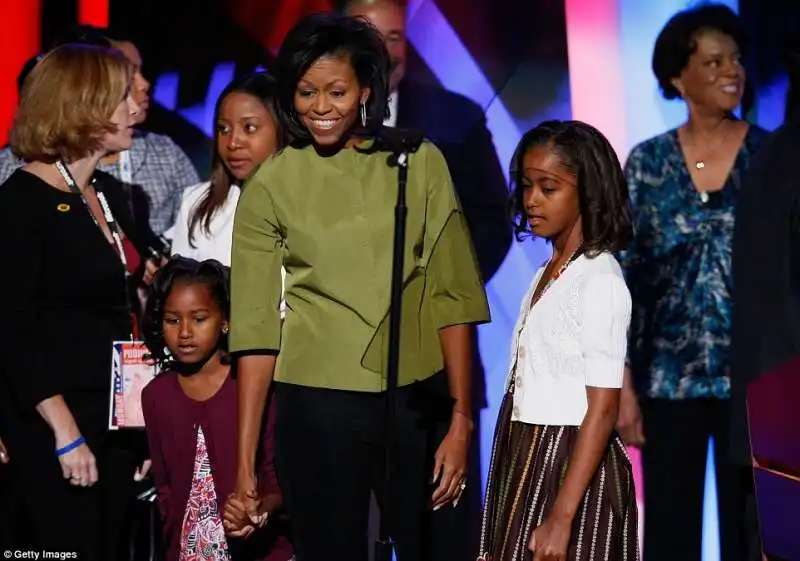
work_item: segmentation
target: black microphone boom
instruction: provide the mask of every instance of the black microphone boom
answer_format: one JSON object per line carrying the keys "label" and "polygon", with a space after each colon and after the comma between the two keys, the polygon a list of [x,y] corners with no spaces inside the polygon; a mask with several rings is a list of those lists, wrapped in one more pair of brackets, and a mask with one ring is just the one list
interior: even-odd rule
{"label": "black microphone boom", "polygon": [[[398,186],[395,219],[389,317],[389,348],[387,366],[387,377],[385,423],[385,477],[387,490],[391,488],[394,459],[395,441],[394,429],[396,412],[396,396],[399,374],[400,344],[403,279],[403,269],[407,210],[406,193],[409,155],[417,151],[422,143],[424,135],[421,131],[383,127],[378,133],[371,151],[390,152],[387,162],[390,167],[398,167]],[[380,513],[380,535],[376,547],[376,561],[392,561],[393,545],[389,528],[389,511],[392,507],[388,492]]]}
{"label": "black microphone boom", "polygon": [[398,165],[397,158],[403,154],[409,154],[417,152],[424,138],[424,132],[414,129],[404,129],[388,127],[382,127],[378,132],[372,147],[367,152],[389,152],[389,165],[393,167]]}

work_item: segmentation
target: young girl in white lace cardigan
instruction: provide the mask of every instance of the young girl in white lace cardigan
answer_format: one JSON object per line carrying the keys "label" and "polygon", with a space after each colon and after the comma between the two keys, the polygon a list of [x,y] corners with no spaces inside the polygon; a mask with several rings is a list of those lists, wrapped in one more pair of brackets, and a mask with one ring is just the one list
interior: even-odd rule
{"label": "young girl in white lace cardigan", "polygon": [[514,155],[511,170],[517,237],[529,234],[549,240],[553,251],[551,259],[538,271],[524,300],[514,336],[507,390],[497,424],[482,532],[480,559],[495,561],[527,560],[542,561],[638,561],[637,516],[632,469],[623,444],[614,431],[622,383],[632,302],[614,253],[624,248],[631,233],[631,215],[623,172],[612,147],[599,131],[581,122],[545,122],[524,135]]}

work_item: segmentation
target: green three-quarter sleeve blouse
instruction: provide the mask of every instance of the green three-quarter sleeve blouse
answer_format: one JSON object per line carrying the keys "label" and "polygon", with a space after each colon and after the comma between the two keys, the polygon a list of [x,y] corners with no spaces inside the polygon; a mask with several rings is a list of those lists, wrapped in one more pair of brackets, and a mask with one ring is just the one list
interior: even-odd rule
{"label": "green three-quarter sleeve blouse", "polygon": [[[265,162],[247,183],[237,209],[233,236],[232,279],[231,348],[232,352],[268,350],[279,351],[275,380],[310,387],[375,392],[385,390],[395,204],[397,193],[397,169],[387,166],[387,153],[366,153],[347,148],[332,156],[323,157],[311,146],[301,148],[290,147]],[[474,251],[444,158],[435,146],[425,141],[417,153],[410,155],[407,198],[408,212],[405,253],[399,384],[404,385],[430,377],[444,367],[438,331],[448,326],[489,321],[488,306]],[[282,325],[279,311],[282,264],[286,270],[286,317]]]}

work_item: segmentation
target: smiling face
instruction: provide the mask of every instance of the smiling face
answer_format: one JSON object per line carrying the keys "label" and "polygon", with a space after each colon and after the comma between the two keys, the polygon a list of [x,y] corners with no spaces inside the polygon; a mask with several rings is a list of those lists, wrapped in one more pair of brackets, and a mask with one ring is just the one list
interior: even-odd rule
{"label": "smiling face", "polygon": [[526,152],[523,159],[522,181],[524,206],[531,232],[537,237],[553,240],[565,234],[569,234],[580,222],[580,210],[577,180],[574,174],[564,166],[558,154],[548,145],[543,146],[535,146]]}
{"label": "smiling face", "polygon": [[276,125],[270,113],[261,101],[252,95],[242,92],[233,92],[226,96],[220,105],[216,139],[218,152],[226,168],[237,181],[243,181],[268,157],[278,150],[278,135]]}
{"label": "smiling face", "polygon": [[227,324],[209,286],[200,283],[180,281],[173,286],[165,303],[162,324],[164,339],[172,355],[179,363],[188,365],[197,364],[205,360],[217,351],[223,331]]}
{"label": "smiling face", "polygon": [[694,106],[711,111],[731,112],[741,103],[746,78],[738,46],[731,37],[715,30],[700,31],[696,38],[696,47],[680,77],[675,79],[673,83],[680,93],[682,98]]}
{"label": "smiling face", "polygon": [[294,104],[299,118],[318,145],[326,146],[336,144],[355,126],[359,115],[359,107],[362,102],[366,102],[370,92],[369,88],[362,88],[358,82],[355,72],[348,58],[343,56],[323,56],[315,61],[298,82],[295,93]]}

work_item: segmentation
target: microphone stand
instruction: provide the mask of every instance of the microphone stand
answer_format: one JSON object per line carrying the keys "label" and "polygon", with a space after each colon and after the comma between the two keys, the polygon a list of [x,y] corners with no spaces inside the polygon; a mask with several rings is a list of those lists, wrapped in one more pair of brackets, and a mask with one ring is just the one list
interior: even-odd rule
{"label": "microphone stand", "polygon": [[393,545],[389,525],[389,513],[392,507],[390,498],[395,458],[395,434],[396,400],[399,372],[401,321],[406,224],[408,210],[406,200],[409,155],[417,150],[423,139],[422,132],[383,128],[379,134],[376,143],[376,149],[389,150],[388,166],[398,168],[398,185],[395,215],[389,320],[389,345],[387,367],[387,380],[385,418],[385,473],[386,493],[380,515],[380,534],[375,546],[375,561],[392,561]]}

